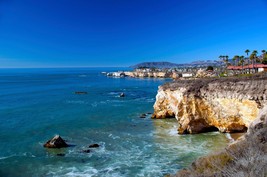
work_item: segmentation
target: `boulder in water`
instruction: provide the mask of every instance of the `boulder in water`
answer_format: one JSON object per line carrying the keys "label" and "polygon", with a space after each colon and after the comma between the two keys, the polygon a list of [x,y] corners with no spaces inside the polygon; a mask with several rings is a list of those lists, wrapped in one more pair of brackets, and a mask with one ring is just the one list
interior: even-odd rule
{"label": "boulder in water", "polygon": [[92,144],[88,146],[90,147],[88,148],[97,148],[101,146],[98,144]]}
{"label": "boulder in water", "polygon": [[45,143],[43,146],[47,148],[62,148],[67,147],[70,145],[66,144],[66,142],[58,135],[55,136],[55,137]]}

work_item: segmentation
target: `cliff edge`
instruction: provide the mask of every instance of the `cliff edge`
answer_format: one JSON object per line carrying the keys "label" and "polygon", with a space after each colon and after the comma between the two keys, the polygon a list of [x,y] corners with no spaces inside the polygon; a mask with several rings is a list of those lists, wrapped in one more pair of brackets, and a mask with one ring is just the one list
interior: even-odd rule
{"label": "cliff edge", "polygon": [[166,118],[175,117],[179,123],[178,133],[183,134],[189,133],[191,134],[218,130],[221,132],[245,132],[251,123],[258,116],[260,111],[267,102],[267,75],[257,75],[253,77],[239,78],[204,79],[194,80],[184,80],[171,82],[159,87],[154,106],[154,113],[151,118]]}

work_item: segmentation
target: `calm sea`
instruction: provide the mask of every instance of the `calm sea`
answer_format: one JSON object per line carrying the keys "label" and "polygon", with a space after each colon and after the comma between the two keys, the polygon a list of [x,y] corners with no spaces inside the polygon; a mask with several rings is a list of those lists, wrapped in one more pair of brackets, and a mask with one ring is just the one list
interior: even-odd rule
{"label": "calm sea", "polygon": [[[177,124],[175,119],[159,120],[152,120],[149,115],[143,119],[139,118],[140,114],[153,112],[153,106],[158,86],[170,80],[158,79],[110,78],[101,74],[102,71],[108,71],[127,70],[127,68],[89,68],[71,69],[66,68],[62,69],[0,69],[0,176],[83,176],[105,177],[114,176],[163,176],[170,173],[174,173],[178,170],[189,165],[194,159],[207,153],[224,147],[228,140],[223,134],[215,133],[210,133],[195,135],[177,135]],[[60,149],[47,149],[43,147],[44,143],[58,133],[72,147]],[[90,153],[81,153],[94,143],[100,144],[100,148],[92,149]],[[74,94],[78,91],[84,91],[88,94],[80,95]],[[126,93],[124,98],[118,97],[121,92]]]}

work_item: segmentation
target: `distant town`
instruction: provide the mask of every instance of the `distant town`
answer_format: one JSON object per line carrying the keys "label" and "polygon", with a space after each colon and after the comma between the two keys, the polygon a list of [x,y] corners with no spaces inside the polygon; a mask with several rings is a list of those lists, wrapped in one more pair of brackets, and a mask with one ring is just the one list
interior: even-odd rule
{"label": "distant town", "polygon": [[249,49],[245,50],[246,58],[243,54],[242,56],[236,55],[231,59],[226,55],[220,55],[218,60],[195,61],[195,62],[183,64],[178,64],[167,62],[144,62],[130,67],[134,69],[133,71],[120,71],[107,73],[103,72],[105,74],[109,77],[123,77],[146,78],[161,78],[184,79],[196,78],[215,77],[243,76],[251,75],[255,73],[267,71],[267,54],[266,50],[262,50],[258,56],[258,51],[254,50],[251,53]]}

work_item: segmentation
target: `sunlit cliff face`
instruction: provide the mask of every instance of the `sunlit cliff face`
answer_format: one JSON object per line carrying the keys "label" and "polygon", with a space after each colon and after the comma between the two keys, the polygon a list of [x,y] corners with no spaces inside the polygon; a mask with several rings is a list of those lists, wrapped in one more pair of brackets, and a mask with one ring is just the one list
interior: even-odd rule
{"label": "sunlit cliff face", "polygon": [[249,124],[258,116],[259,111],[266,102],[267,86],[267,82],[266,78],[246,80],[238,80],[230,79],[220,80],[216,79],[188,81],[180,81],[167,84],[163,86],[159,87],[158,93],[156,97],[156,101],[154,105],[154,111],[153,118],[162,118],[175,117],[178,121],[179,126],[178,131],[180,134],[189,133],[198,133],[218,130],[221,132],[241,132],[246,131]]}

